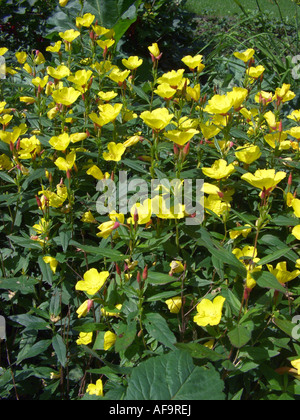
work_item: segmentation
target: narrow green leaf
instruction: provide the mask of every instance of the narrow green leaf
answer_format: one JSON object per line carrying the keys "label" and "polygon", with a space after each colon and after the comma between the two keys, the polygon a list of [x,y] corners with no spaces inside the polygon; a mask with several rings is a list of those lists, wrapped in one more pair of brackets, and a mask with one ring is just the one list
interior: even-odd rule
{"label": "narrow green leaf", "polygon": [[57,334],[53,337],[52,342],[52,346],[55,352],[59,362],[63,367],[65,367],[67,360],[67,351],[66,346],[62,338],[59,334]]}
{"label": "narrow green leaf", "polygon": [[176,349],[174,345],[177,341],[175,336],[169,327],[166,320],[160,314],[156,313],[148,313],[145,317],[144,324],[150,336],[154,338],[167,347],[172,349]]}

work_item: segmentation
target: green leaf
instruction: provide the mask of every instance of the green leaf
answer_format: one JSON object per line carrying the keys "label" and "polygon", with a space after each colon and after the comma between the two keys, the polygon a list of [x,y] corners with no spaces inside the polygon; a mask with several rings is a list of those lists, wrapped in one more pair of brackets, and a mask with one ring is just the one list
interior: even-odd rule
{"label": "green leaf", "polygon": [[125,350],[131,345],[134,340],[136,336],[136,326],[135,322],[130,322],[132,323],[119,325],[116,329],[117,338],[115,344],[115,350],[117,353],[121,352]]}
{"label": "green leaf", "polygon": [[272,320],[275,325],[286,334],[291,337],[293,338],[293,331],[296,327],[296,330],[300,329],[296,326],[296,324],[284,319],[277,318],[273,318]]}
{"label": "green leaf", "polygon": [[223,355],[220,354],[215,351],[208,348],[203,345],[196,343],[176,343],[175,346],[179,349],[183,351],[187,351],[193,358],[200,359],[207,359],[213,362],[214,362],[227,359],[227,356]]}
{"label": "green leaf", "polygon": [[19,364],[24,360],[35,357],[42,353],[43,353],[47,350],[51,343],[51,340],[42,340],[34,344],[29,348],[28,348],[26,352],[21,354],[19,356],[21,355],[21,357],[18,357],[16,363]]}
{"label": "green leaf", "polygon": [[175,349],[174,345],[177,341],[175,336],[169,327],[166,320],[160,314],[156,313],[148,313],[145,317],[144,324],[149,335],[157,340],[168,348]]}
{"label": "green leaf", "polygon": [[149,269],[148,274],[147,282],[154,285],[161,285],[166,284],[177,281],[177,278],[169,275],[169,274],[162,273],[150,270]]}
{"label": "green leaf", "polygon": [[256,265],[261,266],[277,260],[283,256],[290,252],[290,247],[285,247],[282,249],[280,249],[261,259],[259,261]]}
{"label": "green leaf", "polygon": [[186,351],[175,350],[165,355],[154,357],[142,363],[133,369],[131,377],[129,379],[125,400],[178,400],[224,400],[225,396],[223,392],[224,384],[215,368],[210,365],[206,368],[194,365],[192,357]]}
{"label": "green leaf", "polygon": [[125,255],[118,251],[106,248],[96,247],[88,245],[82,245],[79,243],[73,240],[71,240],[69,244],[78,248],[81,249],[87,253],[89,253],[97,255],[101,258],[107,258],[108,263],[109,262],[116,262],[123,261],[129,257]]}
{"label": "green leaf", "polygon": [[251,331],[244,326],[242,325],[237,325],[234,329],[229,332],[228,335],[230,341],[233,346],[237,348],[240,348],[244,346],[250,341],[251,337]]}
{"label": "green leaf", "polygon": [[264,271],[260,271],[262,272],[254,272],[251,274],[257,283],[260,287],[270,289],[277,290],[283,293],[286,293],[286,289],[281,285],[277,279],[272,273]]}
{"label": "green leaf", "polygon": [[52,345],[57,357],[60,364],[64,367],[65,367],[67,360],[67,353],[66,346],[62,338],[59,334],[57,334],[53,337],[52,341]]}
{"label": "green leaf", "polygon": [[201,228],[201,234],[202,238],[197,240],[197,244],[204,247],[209,250],[212,255],[223,264],[228,264],[232,270],[236,272],[239,275],[245,278],[247,275],[247,271],[245,267],[230,251],[223,247],[217,242],[213,240],[208,232],[203,228]]}
{"label": "green leaf", "polygon": [[11,278],[5,278],[1,277],[0,280],[0,289],[9,290],[13,291],[14,292],[19,292],[24,295],[28,294],[35,293],[35,289],[34,287],[38,282],[38,280],[36,279],[25,276],[19,276],[21,277]]}

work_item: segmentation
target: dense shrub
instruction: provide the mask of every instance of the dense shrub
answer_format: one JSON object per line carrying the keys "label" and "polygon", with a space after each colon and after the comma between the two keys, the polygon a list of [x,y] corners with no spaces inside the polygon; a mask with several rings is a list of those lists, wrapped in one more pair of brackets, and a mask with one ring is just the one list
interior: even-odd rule
{"label": "dense shrub", "polygon": [[[6,340],[1,341],[0,397],[4,399],[166,399],[296,399],[299,394],[299,367],[298,322],[300,262],[299,249],[300,232],[299,167],[300,111],[297,106],[299,97],[298,86],[285,83],[277,85],[272,71],[259,63],[253,48],[218,57],[225,63],[224,79],[209,77],[207,58],[197,54],[182,56],[176,70],[166,72],[159,66],[165,51],[156,43],[149,43],[143,60],[136,56],[127,57],[116,47],[114,31],[96,24],[94,15],[85,13],[73,22],[74,29],[60,32],[58,41],[47,49],[49,60],[40,51],[11,53],[6,63],[6,79],[0,80],[0,146],[1,230],[0,245],[1,289],[0,312],[6,321]],[[152,79],[144,81],[141,76],[143,65],[150,69]],[[115,204],[112,186],[116,186],[117,199]],[[0,48],[1,58],[10,53]],[[208,82],[200,83],[204,73]],[[176,202],[185,193],[183,203]],[[142,187],[148,192],[141,198]],[[153,186],[155,179],[160,189]]]}

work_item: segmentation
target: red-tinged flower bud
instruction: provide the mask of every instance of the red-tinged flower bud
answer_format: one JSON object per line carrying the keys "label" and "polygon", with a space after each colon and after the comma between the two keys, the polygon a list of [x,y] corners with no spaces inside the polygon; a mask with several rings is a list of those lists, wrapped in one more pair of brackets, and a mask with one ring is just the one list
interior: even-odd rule
{"label": "red-tinged flower bud", "polygon": [[92,299],[88,299],[87,306],[87,310],[88,314],[89,312],[93,306],[93,300]]}
{"label": "red-tinged flower bud", "polygon": [[112,171],[111,176],[112,177],[110,177],[113,182],[114,180],[114,171]]}
{"label": "red-tinged flower bud", "polygon": [[279,132],[282,132],[283,130],[283,125],[282,121],[280,121],[278,129]]}
{"label": "red-tinged flower bud", "polygon": [[293,173],[291,172],[288,179],[288,186],[291,186],[292,185]]}
{"label": "red-tinged flower bud", "polygon": [[112,229],[114,230],[119,228],[120,224],[119,222],[115,222],[115,223]]}
{"label": "red-tinged flower bud", "polygon": [[190,149],[190,142],[188,142],[185,146],[183,150],[183,155],[185,158],[188,154]]}
{"label": "red-tinged flower bud", "polygon": [[135,224],[135,228],[136,227],[139,220],[139,217],[137,208],[135,207],[134,215],[133,219]]}
{"label": "red-tinged flower bud", "polygon": [[247,302],[248,298],[249,300],[250,294],[252,290],[251,288],[245,287],[244,290],[244,298]]}
{"label": "red-tinged flower bud", "polygon": [[224,197],[224,193],[220,191],[219,193],[218,191],[218,195],[222,200]]}
{"label": "red-tinged flower bud", "polygon": [[141,284],[141,275],[139,271],[138,270],[137,276],[137,280],[138,284]]}
{"label": "red-tinged flower bud", "polygon": [[38,207],[41,208],[42,208],[42,204],[40,199],[37,195],[35,196],[37,203]]}
{"label": "red-tinged flower bud", "polygon": [[90,136],[90,133],[87,129],[86,132],[87,138],[91,137]]}
{"label": "red-tinged flower bud", "polygon": [[143,280],[146,280],[148,277],[148,266],[146,265],[143,271],[143,277],[142,275]]}
{"label": "red-tinged flower bud", "polygon": [[179,155],[179,150],[178,145],[174,143],[173,145],[174,155],[177,156]]}
{"label": "red-tinged flower bud", "polygon": [[70,180],[71,178],[71,171],[68,169],[66,173],[67,179]]}
{"label": "red-tinged flower bud", "polygon": [[10,146],[10,151],[13,152],[14,148],[14,143],[12,142],[10,142],[9,148]]}
{"label": "red-tinged flower bud", "polygon": [[115,267],[116,265],[116,271],[119,276],[121,276],[121,270],[118,264],[116,262]]}

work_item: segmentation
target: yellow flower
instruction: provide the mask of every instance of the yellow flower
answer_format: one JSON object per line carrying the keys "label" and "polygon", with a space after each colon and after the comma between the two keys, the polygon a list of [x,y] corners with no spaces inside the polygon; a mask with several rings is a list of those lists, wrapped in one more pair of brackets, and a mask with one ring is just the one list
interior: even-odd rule
{"label": "yellow flower", "polygon": [[103,384],[101,379],[100,379],[96,381],[96,384],[89,384],[86,392],[91,395],[102,396],[103,396]]}
{"label": "yellow flower", "polygon": [[177,144],[182,146],[186,144],[188,142],[197,134],[199,134],[199,131],[191,128],[192,129],[185,130],[187,131],[175,130],[167,131],[164,135],[168,140],[172,141]]}
{"label": "yellow flower", "polygon": [[109,272],[108,271],[104,271],[99,273],[95,268],[93,268],[89,270],[84,274],[84,280],[82,280],[78,281],[75,287],[76,290],[83,291],[90,295],[95,295],[102,287],[109,276]]}
{"label": "yellow flower", "polygon": [[170,263],[170,265],[171,269],[169,273],[169,275],[171,275],[183,272],[184,271],[184,267],[182,263],[180,261],[174,260]]}
{"label": "yellow flower", "polygon": [[286,117],[290,119],[291,119],[297,122],[300,122],[300,110],[294,110],[291,114]]}
{"label": "yellow flower", "polygon": [[298,199],[293,199],[291,204],[293,208],[294,212],[296,216],[296,217],[300,218],[300,200]]}
{"label": "yellow flower", "polygon": [[245,173],[247,174],[242,175],[241,179],[245,180],[251,185],[262,190],[272,191],[277,185],[281,181],[285,178],[287,174],[281,171],[279,172],[275,172],[275,169],[258,169],[254,175],[250,173]]}
{"label": "yellow flower", "polygon": [[297,374],[300,375],[300,359],[295,360],[291,361],[291,365],[297,370]]}
{"label": "yellow flower", "polygon": [[15,54],[15,55],[19,64],[24,64],[26,61],[27,57],[27,53],[25,52],[18,52],[16,53]]}
{"label": "yellow flower", "polygon": [[52,95],[53,98],[56,103],[61,104],[68,106],[72,105],[78,98],[81,94],[82,93],[76,90],[72,87],[64,87],[64,88],[54,91]]}
{"label": "yellow flower", "polygon": [[91,303],[93,303],[93,300],[89,299],[85,300],[76,311],[78,318],[84,317],[88,312],[90,307]]}
{"label": "yellow flower", "polygon": [[97,223],[96,219],[94,217],[91,212],[92,211],[89,211],[84,213],[81,219],[82,222],[89,223]]}
{"label": "yellow flower", "polygon": [[121,160],[122,156],[125,152],[126,151],[126,147],[121,143],[116,144],[115,142],[111,142],[107,145],[108,151],[109,152],[104,152],[103,155],[104,160],[109,161],[113,161],[117,162]]}
{"label": "yellow flower", "polygon": [[54,162],[55,164],[60,170],[64,171],[68,172],[67,171],[72,169],[75,163],[76,157],[76,153],[73,151],[66,156],[66,159],[60,157]]}
{"label": "yellow flower", "polygon": [[213,301],[207,299],[203,299],[197,306],[197,310],[198,314],[194,316],[194,322],[198,325],[204,327],[208,325],[214,326],[219,324],[221,320],[222,315],[222,311],[225,300],[225,298],[221,296],[216,296]]}
{"label": "yellow flower", "polygon": [[51,269],[54,274],[55,274],[58,264],[58,261],[53,257],[49,256],[45,256],[44,258],[43,256],[43,261],[47,264],[49,264]]}
{"label": "yellow flower", "polygon": [[26,96],[22,96],[24,97],[19,97],[20,102],[23,102],[27,104],[31,104],[35,103],[36,99],[37,98]]}
{"label": "yellow flower", "polygon": [[59,52],[61,47],[62,41],[57,41],[57,42],[53,44],[55,45],[49,46],[45,49],[47,50],[45,51],[54,52],[58,53]]}
{"label": "yellow flower", "polygon": [[39,77],[35,77],[37,78],[32,79],[32,84],[37,87],[43,88],[47,85],[49,76],[47,75],[42,79]]}
{"label": "yellow flower", "polygon": [[142,137],[138,135],[134,135],[134,136],[129,137],[123,144],[125,148],[133,146],[139,142],[139,141],[143,139]]}
{"label": "yellow flower", "polygon": [[238,160],[249,165],[255,161],[260,158],[261,154],[262,154],[259,147],[248,143],[249,144],[245,144],[245,146],[241,146],[237,148],[235,154]]}
{"label": "yellow flower", "polygon": [[300,270],[294,270],[293,272],[289,272],[287,269],[287,262],[281,262],[277,264],[275,270],[272,265],[268,264],[267,265],[267,266],[269,270],[277,279],[281,284],[284,284],[294,279],[300,275]]}
{"label": "yellow flower", "polygon": [[211,178],[219,180],[222,179],[229,177],[235,170],[235,168],[233,164],[229,164],[228,166],[227,162],[223,159],[222,159],[215,161],[211,168],[202,168],[202,170],[203,174]]}
{"label": "yellow flower", "polygon": [[191,99],[197,102],[200,100],[201,94],[201,88],[200,84],[198,84],[193,87],[187,86],[186,91],[186,96],[187,100],[191,100]]}
{"label": "yellow flower", "polygon": [[69,0],[59,0],[59,4],[61,7],[65,7],[67,4]]}
{"label": "yellow flower", "polygon": [[29,138],[25,138],[20,141],[20,148],[18,152],[19,158],[22,159],[30,159],[35,155],[41,151],[41,144],[39,140],[37,139],[35,135]]}
{"label": "yellow flower", "polygon": [[197,67],[198,69],[199,67],[202,63],[203,56],[201,55],[196,55],[193,57],[190,55],[183,57],[181,61],[185,64],[192,70],[193,70]]}
{"label": "yellow flower", "polygon": [[93,338],[93,332],[80,332],[79,337],[76,341],[77,345],[87,345],[91,343]]}
{"label": "yellow flower", "polygon": [[70,137],[69,137],[68,133],[64,133],[58,136],[51,137],[50,141],[49,139],[49,143],[55,150],[64,151],[65,151],[69,145],[70,141]]}
{"label": "yellow flower", "polygon": [[215,95],[208,101],[208,105],[205,107],[204,111],[209,113],[212,114],[227,114],[232,107],[233,105],[233,98],[227,95]]}
{"label": "yellow flower", "polygon": [[290,140],[286,140],[287,138],[287,133],[285,132],[273,132],[275,133],[270,133],[264,136],[265,141],[270,145],[273,149],[278,148],[278,150],[286,150],[290,149],[291,145],[291,141]]}
{"label": "yellow flower", "polygon": [[59,32],[59,35],[63,40],[71,43],[72,42],[80,35],[80,32],[73,29],[69,29],[71,30],[67,30],[64,32]]}
{"label": "yellow flower", "polygon": [[211,194],[207,196],[209,197],[204,197],[204,207],[206,211],[210,210],[211,211],[220,217],[221,216],[227,212],[231,208],[230,204],[221,200],[218,195],[214,194]]}
{"label": "yellow flower", "polygon": [[182,80],[183,76],[183,73],[186,71],[183,69],[176,70],[178,71],[173,70],[162,75],[157,81],[160,85],[161,84],[165,83],[174,88],[177,88],[180,84]]}
{"label": "yellow flower", "polygon": [[178,314],[181,308],[182,304],[182,300],[181,296],[176,296],[178,297],[174,297],[167,300],[165,302],[167,305],[171,313]]}
{"label": "yellow flower", "polygon": [[154,90],[155,93],[159,96],[163,98],[168,100],[172,98],[176,93],[176,89],[172,88],[168,83],[163,83],[159,85],[157,89]]}
{"label": "yellow flower", "polygon": [[161,52],[160,51],[157,43],[153,43],[152,45],[148,47],[148,49],[155,59],[159,59],[161,54]]}
{"label": "yellow flower", "polygon": [[292,231],[292,235],[296,237],[296,239],[300,240],[300,225],[298,225],[294,227]]}
{"label": "yellow flower", "polygon": [[134,223],[135,213],[136,211],[137,213],[138,218],[137,222],[139,225],[146,224],[150,221],[152,214],[152,212],[151,199],[147,199],[142,203],[137,203],[131,208],[130,212],[132,217],[128,219],[128,223],[130,224],[131,222]]}
{"label": "yellow flower", "polygon": [[46,60],[43,54],[39,51],[37,51],[36,56],[34,60],[34,63],[38,65],[45,63]]}
{"label": "yellow flower", "polygon": [[248,69],[247,69],[246,73],[250,78],[257,79],[264,73],[265,69],[266,68],[261,65],[260,65],[256,67],[251,67]]}
{"label": "yellow flower", "polygon": [[108,77],[112,80],[121,85],[130,74],[130,70],[126,70],[122,71],[121,70],[117,68],[113,68]]}
{"label": "yellow flower", "polygon": [[50,66],[47,67],[47,73],[53,78],[57,80],[59,80],[70,75],[70,71],[69,68],[64,65],[59,65],[58,67],[54,68]]}
{"label": "yellow flower", "polygon": [[109,48],[115,44],[115,40],[111,39],[108,39],[104,40],[97,40],[97,44],[104,50]]}
{"label": "yellow flower", "polygon": [[0,48],[0,56],[3,56],[8,50],[9,49],[5,47],[1,47],[3,48]]}
{"label": "yellow flower", "polygon": [[246,63],[247,62],[252,58],[255,53],[255,50],[253,49],[247,49],[246,51],[242,52],[235,52],[234,55],[237,58],[241,60]]}
{"label": "yellow flower", "polygon": [[174,115],[169,113],[168,109],[164,108],[158,108],[160,109],[156,109],[153,111],[144,111],[140,116],[141,118],[145,123],[147,125],[155,130],[160,131],[164,129],[171,121],[173,119]]}
{"label": "yellow flower", "polygon": [[0,155],[0,171],[7,170],[11,169],[13,166],[12,162],[10,161],[9,157],[4,154]]}
{"label": "yellow flower", "polygon": [[155,195],[155,197],[151,200],[152,212],[154,214],[159,218],[162,219],[181,219],[185,217],[185,206],[177,202],[175,206],[170,206],[170,201],[172,200],[165,200],[163,196],[159,195]]}
{"label": "yellow flower", "polygon": [[138,67],[142,65],[143,61],[141,58],[140,60],[138,56],[132,56],[127,59],[123,59],[122,62],[125,67],[130,70],[134,70],[138,68]]}
{"label": "yellow flower", "polygon": [[89,175],[93,176],[95,179],[100,180],[104,179],[105,177],[103,173],[100,168],[99,168],[95,165],[94,165],[88,169],[86,173]]}
{"label": "yellow flower", "polygon": [[295,93],[290,90],[290,84],[283,84],[281,88],[277,88],[274,95],[273,100],[277,101],[278,100],[284,103],[291,100],[295,98]]}
{"label": "yellow flower", "polygon": [[234,108],[234,110],[239,110],[242,104],[246,99],[248,95],[248,90],[243,88],[238,87],[234,87],[232,91],[227,93],[227,97],[232,100],[232,104]]}
{"label": "yellow flower", "polygon": [[104,92],[100,91],[98,94],[98,95],[103,101],[108,102],[113,99],[119,94],[113,91]]}
{"label": "yellow flower", "polygon": [[239,260],[243,263],[246,268],[247,272],[246,282],[246,286],[248,289],[252,289],[256,286],[256,282],[252,276],[252,273],[257,272],[262,270],[262,267],[257,265],[260,260],[257,256],[257,250],[252,246],[245,245],[242,249],[237,248],[232,251],[232,252],[236,257]]}
{"label": "yellow flower", "polygon": [[231,230],[229,233],[231,239],[235,239],[239,237],[241,235],[245,238],[247,237],[250,232],[251,234],[251,226],[248,224],[246,224],[243,228],[241,227],[240,229],[236,230]]}
{"label": "yellow flower", "polygon": [[221,129],[217,127],[213,124],[211,124],[208,122],[206,123],[200,123],[200,128],[203,135],[206,140],[216,136],[221,130]]}
{"label": "yellow flower", "polygon": [[106,239],[111,235],[115,228],[116,223],[113,221],[109,221],[101,224],[98,228],[101,231],[95,236],[104,238]]}
{"label": "yellow flower", "polygon": [[0,129],[0,140],[7,144],[14,143],[18,140],[19,137],[22,133],[22,131],[20,127],[14,127],[12,132],[5,131],[1,131]]}
{"label": "yellow flower", "polygon": [[77,86],[75,87],[79,90],[78,88],[82,88],[84,87],[83,91],[86,91],[88,82],[93,73],[91,70],[79,70],[73,75],[69,76],[67,80],[71,82]]}
{"label": "yellow flower", "polygon": [[81,17],[77,17],[76,20],[76,26],[79,28],[83,27],[82,26],[86,27],[90,27],[92,24],[95,18],[95,16],[90,13],[86,13]]}
{"label": "yellow flower", "polygon": [[115,343],[118,336],[110,331],[106,331],[104,335],[104,347],[103,347],[105,351],[110,349]]}

